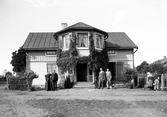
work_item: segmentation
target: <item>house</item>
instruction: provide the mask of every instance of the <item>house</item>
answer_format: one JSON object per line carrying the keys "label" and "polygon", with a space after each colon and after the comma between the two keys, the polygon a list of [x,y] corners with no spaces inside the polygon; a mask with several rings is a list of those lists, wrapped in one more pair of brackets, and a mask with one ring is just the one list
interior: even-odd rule
{"label": "house", "polygon": [[69,71],[65,71],[61,68],[68,65],[65,64],[61,66],[63,67],[58,66],[62,61],[67,62],[66,60],[72,56],[67,54],[65,61],[63,58],[59,61],[59,49],[63,53],[67,53],[71,47],[70,43],[75,42],[73,46],[77,52],[77,58],[81,58],[86,59],[91,53],[90,49],[92,48],[96,51],[101,53],[104,48],[107,53],[109,63],[107,67],[109,68],[112,73],[113,81],[122,81],[127,79],[123,77],[122,71],[124,67],[128,67],[133,68],[134,66],[134,54],[138,48],[132,40],[123,32],[106,32],[94,27],[81,22],[75,24],[68,27],[66,23],[62,23],[62,30],[55,32],[35,32],[29,33],[28,37],[23,45],[23,49],[25,49],[27,54],[26,66],[26,70],[32,70],[39,74],[39,78],[34,80],[34,84],[40,85],[45,83],[45,74],[54,70],[59,74],[59,78],[65,77],[64,75],[67,73],[72,74],[75,82],[95,82],[95,75],[93,71],[89,67],[89,62],[76,62],[77,59],[73,60],[70,65],[75,63]]}

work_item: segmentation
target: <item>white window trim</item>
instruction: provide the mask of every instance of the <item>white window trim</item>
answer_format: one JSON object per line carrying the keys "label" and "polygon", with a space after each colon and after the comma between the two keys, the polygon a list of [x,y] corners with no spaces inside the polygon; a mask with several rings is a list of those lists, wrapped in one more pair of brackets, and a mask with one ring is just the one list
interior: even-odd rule
{"label": "white window trim", "polygon": [[[46,50],[45,52],[45,56],[53,56],[57,56],[57,50]],[[54,55],[48,55],[47,52],[48,51],[56,51],[56,54]]]}
{"label": "white window trim", "polygon": [[47,69],[48,64],[55,64],[56,66],[56,72],[58,75],[58,67],[56,63],[54,62],[47,62],[46,65],[46,70],[48,73],[48,67]]}
{"label": "white window trim", "polygon": [[80,33],[87,33],[88,35],[88,47],[78,47],[78,45],[76,45],[76,48],[79,49],[89,49],[89,44],[90,44],[89,40],[90,42],[89,38],[90,34],[88,31],[77,31],[76,34],[76,39],[79,32]]}
{"label": "white window trim", "polygon": [[[62,42],[64,40],[63,46],[62,50],[65,51],[65,50],[69,50],[70,49],[66,47],[66,39],[65,41],[63,37],[67,35],[70,36],[69,33],[66,33],[60,36],[62,36]],[[70,42],[68,43],[70,44]],[[69,39],[69,41],[70,41],[70,40]],[[69,46],[70,46],[71,45],[69,45]]]}
{"label": "white window trim", "polygon": [[[98,33],[95,33],[95,42],[94,40],[95,44],[94,42],[95,48],[95,49],[100,50],[101,50],[105,47],[103,47],[104,42],[104,38],[102,34]],[[96,39],[97,35],[100,35],[102,39],[102,42],[100,46],[101,46],[101,48],[97,48],[96,46],[96,42],[97,40]]]}

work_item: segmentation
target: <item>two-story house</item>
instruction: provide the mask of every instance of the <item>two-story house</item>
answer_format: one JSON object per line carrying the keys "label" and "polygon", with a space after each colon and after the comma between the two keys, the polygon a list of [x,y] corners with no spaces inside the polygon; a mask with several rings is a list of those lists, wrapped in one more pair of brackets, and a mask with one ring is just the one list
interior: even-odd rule
{"label": "two-story house", "polygon": [[[25,49],[27,53],[26,70],[32,70],[39,74],[39,78],[34,80],[34,84],[41,85],[45,83],[45,74],[54,70],[58,73],[60,79],[67,71],[62,70],[63,64],[60,68],[59,64],[63,61],[67,62],[68,58],[72,57],[70,54],[65,56],[63,54],[60,60],[60,53],[57,51],[61,50],[61,53],[65,53],[73,47],[77,50],[77,58],[85,57],[89,57],[91,53],[90,49],[93,48],[98,52],[101,52],[104,48],[107,52],[109,65],[107,66],[110,70],[114,81],[120,81],[127,80],[123,76],[122,72],[124,67],[128,67],[133,68],[134,66],[134,54],[138,48],[130,38],[123,32],[106,32],[81,22],[75,24],[68,27],[66,23],[62,23],[62,30],[57,32],[37,33],[29,33],[28,37],[23,45],[23,49]],[[68,73],[73,75],[75,82],[94,82],[94,73],[89,66],[89,62],[80,62],[72,61],[75,63],[68,72]],[[71,42],[75,42],[73,46],[69,44],[73,43]],[[71,62],[69,66],[74,63]],[[65,63],[64,66],[68,66]],[[66,59],[63,59],[63,55],[64,57]]]}

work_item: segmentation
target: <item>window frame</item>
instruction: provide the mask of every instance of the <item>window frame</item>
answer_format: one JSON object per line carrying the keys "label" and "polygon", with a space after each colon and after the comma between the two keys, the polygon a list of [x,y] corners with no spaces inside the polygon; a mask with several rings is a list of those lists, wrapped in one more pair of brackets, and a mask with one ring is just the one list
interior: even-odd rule
{"label": "window frame", "polygon": [[[88,34],[88,40],[87,38],[88,43],[87,41],[88,45],[87,47],[78,47],[78,43],[77,43],[76,44],[76,48],[79,49],[89,49],[89,45],[90,45],[89,39],[90,33],[87,31],[77,31],[76,34],[76,39],[77,39],[78,39],[78,34],[80,33],[84,33]],[[76,40],[76,42],[78,41]]]}
{"label": "window frame", "polygon": [[[45,52],[45,56],[57,56],[57,50],[46,50]],[[48,51],[55,51],[55,54],[47,54]]]}
{"label": "window frame", "polygon": [[54,64],[55,66],[56,70],[55,68],[57,74],[58,72],[58,68],[57,64],[52,62],[48,62],[47,64],[46,62],[46,68],[47,74],[49,72],[48,65],[51,65],[51,72],[49,73],[52,73],[54,71],[53,66]]}
{"label": "window frame", "polygon": [[[62,45],[61,43],[62,47],[61,46],[62,50],[68,50],[70,47],[70,37],[69,33],[64,33],[66,34],[61,35],[61,41]],[[69,43],[68,48],[66,47],[67,39],[63,38],[66,36],[69,36]],[[62,44],[62,42],[63,42],[63,43]]]}
{"label": "window frame", "polygon": [[[117,55],[117,51],[115,50],[109,50],[106,52],[110,55]],[[114,53],[110,52],[113,51],[114,51]]]}
{"label": "window frame", "polygon": [[[100,50],[101,50],[105,47],[103,47],[104,42],[103,35],[99,33],[95,33],[95,42],[94,40],[95,44],[94,42],[95,48],[95,49]],[[100,39],[101,44],[100,42],[100,48],[97,48],[97,44],[96,46],[97,40],[97,35],[101,36],[101,41]]]}

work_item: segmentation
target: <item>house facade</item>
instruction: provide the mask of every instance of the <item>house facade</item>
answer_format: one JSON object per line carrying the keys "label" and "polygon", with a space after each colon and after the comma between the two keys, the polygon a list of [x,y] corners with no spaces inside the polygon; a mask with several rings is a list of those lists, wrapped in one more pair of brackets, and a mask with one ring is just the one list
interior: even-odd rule
{"label": "house facade", "polygon": [[[65,72],[58,64],[59,60],[60,61],[58,53],[59,50],[64,53],[70,50],[72,41],[76,45],[74,45],[77,52],[77,58],[86,57],[90,56],[91,52],[90,49],[92,48],[91,41],[92,39],[93,47],[97,52],[101,52],[104,48],[107,52],[108,60],[109,64],[107,66],[112,73],[113,81],[126,81],[122,74],[124,67],[128,67],[133,68],[134,66],[134,54],[138,48],[130,38],[123,32],[106,32],[86,24],[81,22],[75,24],[68,27],[66,23],[62,23],[63,29],[57,32],[37,33],[29,33],[28,37],[23,45],[23,49],[25,49],[27,54],[26,65],[26,70],[32,70],[39,74],[39,78],[34,80],[32,84],[40,85],[45,84],[45,74],[48,72],[53,72],[55,69],[59,76],[59,79],[66,77],[65,74],[68,72],[68,74],[72,75],[75,82],[95,82],[94,76],[94,72],[90,68],[87,62],[79,62],[73,61],[77,63],[69,70]],[[67,60],[72,56],[70,55],[65,57]]]}

